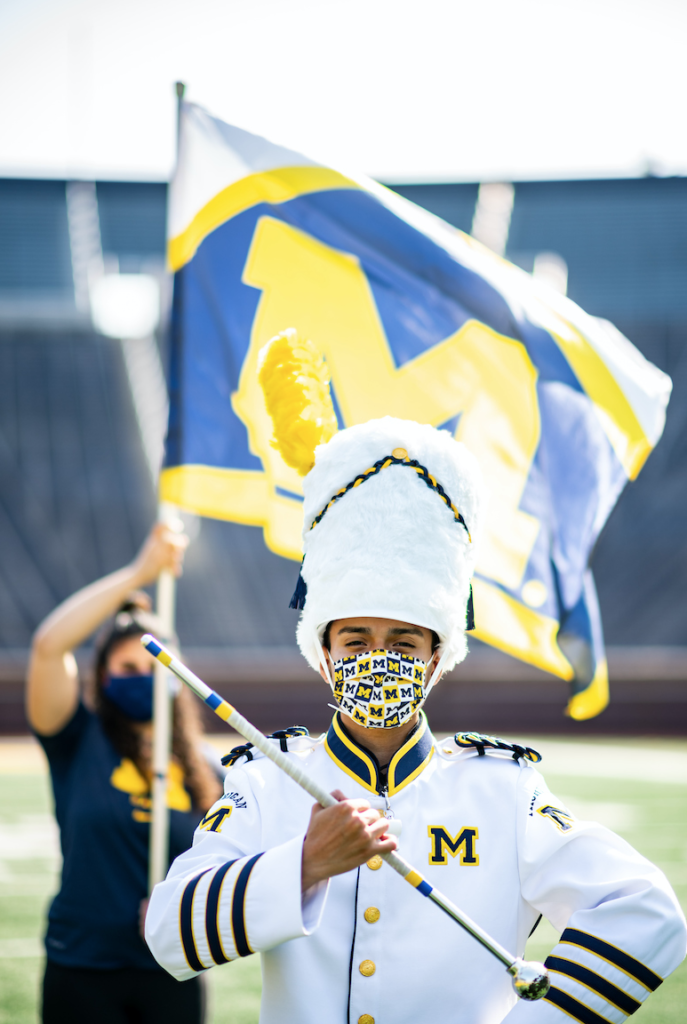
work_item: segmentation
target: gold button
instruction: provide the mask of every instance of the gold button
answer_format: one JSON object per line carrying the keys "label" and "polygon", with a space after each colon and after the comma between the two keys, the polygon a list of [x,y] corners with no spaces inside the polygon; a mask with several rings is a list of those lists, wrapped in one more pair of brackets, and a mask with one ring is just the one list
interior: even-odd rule
{"label": "gold button", "polygon": [[362,1014],[358,1019],[358,1024],[375,1024],[375,1020],[374,1017],[368,1014]]}
{"label": "gold button", "polygon": [[383,861],[381,855],[376,855],[366,862],[368,867],[372,870],[378,870],[382,865]]}
{"label": "gold button", "polygon": [[376,966],[374,962],[370,960],[363,960],[359,966],[359,970],[362,975],[366,977],[370,977],[374,974],[376,970]]}
{"label": "gold button", "polygon": [[364,911],[364,916],[365,920],[369,923],[375,923],[379,920],[380,916],[380,911],[375,907],[369,907]]}
{"label": "gold button", "polygon": [[395,448],[392,452],[392,457],[399,459],[404,459],[408,458],[408,453],[404,448]]}

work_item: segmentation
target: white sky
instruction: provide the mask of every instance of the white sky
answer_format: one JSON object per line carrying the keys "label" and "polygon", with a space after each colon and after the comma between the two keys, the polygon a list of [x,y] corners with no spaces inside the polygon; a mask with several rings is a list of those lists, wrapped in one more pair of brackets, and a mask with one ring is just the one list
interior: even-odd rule
{"label": "white sky", "polygon": [[687,0],[397,0],[7,0],[0,0],[0,175],[159,179],[169,177],[174,154],[175,110],[172,82],[179,77],[189,84],[188,96],[224,119],[327,162],[391,181],[484,180],[637,175],[651,166],[659,173],[687,173],[686,88]]}

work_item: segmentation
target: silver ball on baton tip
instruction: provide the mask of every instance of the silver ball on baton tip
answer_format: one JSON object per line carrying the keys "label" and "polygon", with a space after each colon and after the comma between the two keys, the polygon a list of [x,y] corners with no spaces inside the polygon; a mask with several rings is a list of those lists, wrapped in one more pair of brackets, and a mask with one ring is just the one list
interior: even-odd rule
{"label": "silver ball on baton tip", "polygon": [[544,964],[532,961],[528,962],[518,957],[507,971],[513,976],[512,985],[518,997],[527,1001],[538,1000],[546,995],[550,987],[550,982],[547,970]]}

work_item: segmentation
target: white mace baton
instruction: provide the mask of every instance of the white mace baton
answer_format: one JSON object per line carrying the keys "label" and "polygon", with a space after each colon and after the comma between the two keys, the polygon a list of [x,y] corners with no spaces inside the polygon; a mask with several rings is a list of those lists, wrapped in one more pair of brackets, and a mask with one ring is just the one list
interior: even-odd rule
{"label": "white mace baton", "polygon": [[[252,744],[287,774],[323,807],[335,806],[339,801],[317,783],[292,759],[247,720],[230,704],[209,687],[149,633],[140,638],[143,646],[192,690],[221,719]],[[433,886],[403,858],[394,852],[380,855],[392,868],[421,894],[431,900],[503,964],[511,976],[514,989],[519,998],[531,1001],[545,996],[550,986],[548,972],[542,963],[528,962],[510,953]]]}

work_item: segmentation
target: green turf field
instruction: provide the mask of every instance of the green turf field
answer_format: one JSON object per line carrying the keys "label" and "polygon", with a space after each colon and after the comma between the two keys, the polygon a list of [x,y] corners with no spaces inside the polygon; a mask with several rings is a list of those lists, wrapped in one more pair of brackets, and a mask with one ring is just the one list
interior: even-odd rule
{"label": "green turf field", "polygon": [[[572,742],[545,739],[532,743],[545,754],[542,768],[553,791],[580,816],[596,819],[617,831],[665,871],[686,908],[687,901],[687,742],[626,740]],[[37,991],[43,963],[40,939],[47,904],[57,885],[59,865],[56,855],[56,831],[51,817],[48,781],[39,759],[0,756],[0,1024],[37,1024]],[[257,1024],[260,995],[260,959],[256,956],[209,971],[210,1024]],[[686,962],[633,1017],[643,1024],[680,1024],[685,1020],[687,1000],[687,966]],[[556,940],[555,931],[543,922],[528,945],[527,956],[543,959]]]}

